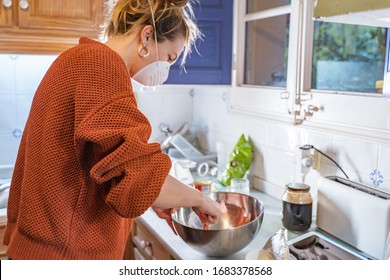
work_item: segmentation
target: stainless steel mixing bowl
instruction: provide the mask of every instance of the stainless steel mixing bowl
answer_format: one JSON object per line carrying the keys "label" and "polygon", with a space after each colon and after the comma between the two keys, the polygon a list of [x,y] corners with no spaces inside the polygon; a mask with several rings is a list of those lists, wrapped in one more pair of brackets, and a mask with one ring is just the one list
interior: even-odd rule
{"label": "stainless steel mixing bowl", "polygon": [[213,225],[206,229],[202,224],[199,218],[191,208],[181,208],[172,214],[173,224],[179,236],[190,246],[194,249],[206,255],[216,257],[226,256],[234,253],[240,250],[249,244],[257,234],[260,229],[262,223],[264,212],[264,206],[262,202],[251,196],[239,193],[227,192],[217,192],[209,194],[211,198],[226,206],[227,211],[221,217],[218,223]]}

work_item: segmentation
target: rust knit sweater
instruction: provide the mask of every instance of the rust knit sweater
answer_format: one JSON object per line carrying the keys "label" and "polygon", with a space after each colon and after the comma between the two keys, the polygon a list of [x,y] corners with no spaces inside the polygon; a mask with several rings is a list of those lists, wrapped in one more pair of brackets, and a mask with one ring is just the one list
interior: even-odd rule
{"label": "rust knit sweater", "polygon": [[157,197],[171,166],[168,156],[162,153],[159,143],[148,143],[151,131],[150,123],[138,109],[127,69],[121,57],[105,45],[87,38],[81,38],[79,45],[61,54],[47,72],[36,92],[22,138],[16,162],[10,190],[7,215],[8,220],[4,237],[4,244],[8,246],[8,255],[14,259],[121,259],[130,230],[132,218],[139,216],[150,207]]}

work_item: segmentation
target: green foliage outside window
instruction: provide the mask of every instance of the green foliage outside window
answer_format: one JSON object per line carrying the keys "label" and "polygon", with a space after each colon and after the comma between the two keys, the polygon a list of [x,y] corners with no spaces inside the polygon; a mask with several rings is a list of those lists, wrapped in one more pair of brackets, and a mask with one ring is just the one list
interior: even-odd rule
{"label": "green foliage outside window", "polygon": [[[367,92],[375,92],[375,81],[383,79],[383,75],[386,51],[386,35],[387,29],[367,26],[320,22],[315,22],[313,49],[312,88],[350,91]],[[346,64],[340,62],[347,62],[351,65],[360,65],[362,70],[365,69],[370,73],[356,73],[356,71],[365,72],[358,70],[351,72],[349,77],[338,83],[328,77],[328,83],[324,82],[325,86],[322,84],[318,84],[318,80],[324,80],[326,75],[330,76],[333,73],[318,73],[318,62],[326,63],[336,65],[331,69],[334,70],[333,75],[337,75],[337,71],[341,71],[343,75],[348,75],[345,69],[351,69],[342,66]]]}

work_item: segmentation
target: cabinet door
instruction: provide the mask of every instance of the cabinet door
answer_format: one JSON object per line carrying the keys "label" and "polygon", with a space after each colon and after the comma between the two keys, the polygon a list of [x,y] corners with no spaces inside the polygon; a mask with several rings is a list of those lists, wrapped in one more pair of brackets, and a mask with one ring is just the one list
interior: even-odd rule
{"label": "cabinet door", "polygon": [[13,10],[13,6],[15,2],[15,0],[0,0],[1,1],[0,6],[0,27],[11,26],[13,25],[13,14],[14,16]]}
{"label": "cabinet door", "polygon": [[83,31],[83,32],[92,30],[94,31],[98,30],[100,21],[101,12],[96,9],[101,9],[103,0],[32,0],[23,0],[18,2],[18,25],[22,28],[54,30],[60,30]]}
{"label": "cabinet door", "polygon": [[132,231],[128,239],[124,253],[123,258],[125,259],[148,260],[172,260],[173,258],[170,254],[151,232],[149,232],[145,226],[135,220],[134,221]]}
{"label": "cabinet door", "polygon": [[194,47],[192,52],[187,59],[185,67],[187,74],[177,63],[171,67],[169,78],[167,84],[231,84],[232,58],[232,45],[233,23],[233,0],[200,0],[198,5],[196,0],[193,5],[196,20],[199,28],[204,35],[203,40],[196,41],[196,50]]}

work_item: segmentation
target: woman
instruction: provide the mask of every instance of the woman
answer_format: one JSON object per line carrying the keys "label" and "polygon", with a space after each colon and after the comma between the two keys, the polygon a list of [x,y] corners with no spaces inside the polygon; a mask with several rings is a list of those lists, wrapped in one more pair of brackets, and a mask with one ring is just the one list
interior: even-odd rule
{"label": "woman", "polygon": [[160,217],[169,217],[170,209],[176,207],[193,207],[206,223],[215,223],[222,212],[218,204],[194,189],[181,183],[168,175],[171,165],[169,157],[162,153],[159,143],[148,143],[151,127],[144,115],[138,110],[131,83],[130,78],[145,85],[154,86],[166,81],[170,64],[176,61],[182,52],[184,60],[199,32],[189,15],[190,7],[186,0],[119,0],[112,11],[106,30],[107,40],[105,44],[81,37],[79,45],[61,54],[47,72],[36,92],[20,145],[12,181],[7,211],[8,219],[3,243],[8,246],[8,256],[13,259],[121,259],[125,245],[131,229],[132,220],[152,206]]}

